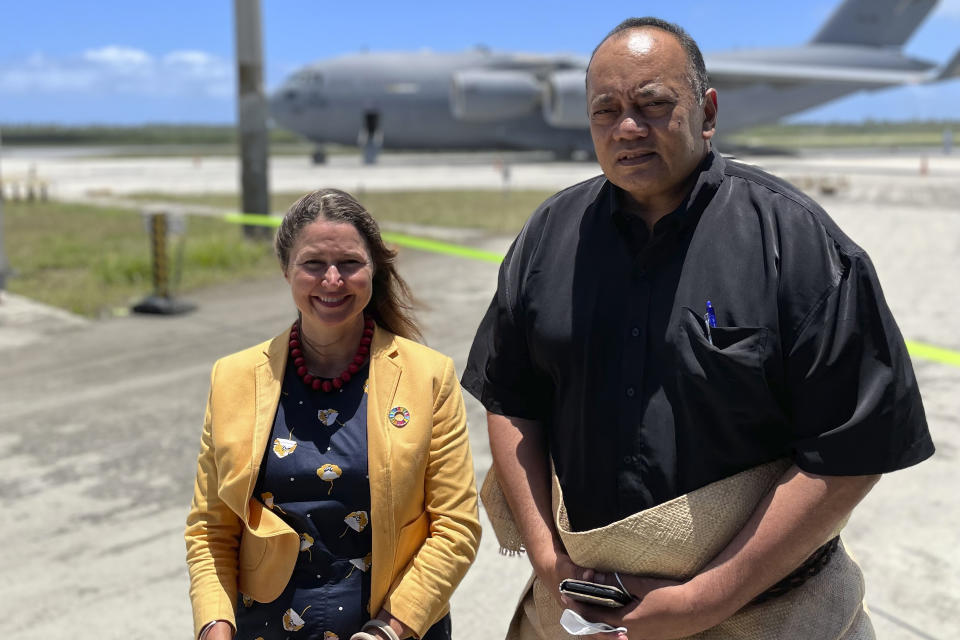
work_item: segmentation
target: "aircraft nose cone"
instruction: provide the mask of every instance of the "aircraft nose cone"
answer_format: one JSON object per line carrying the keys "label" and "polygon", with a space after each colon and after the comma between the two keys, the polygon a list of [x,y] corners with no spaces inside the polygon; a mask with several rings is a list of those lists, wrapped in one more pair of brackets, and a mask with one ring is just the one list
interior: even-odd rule
{"label": "aircraft nose cone", "polygon": [[294,89],[287,87],[282,87],[268,96],[268,109],[271,116],[278,124],[284,125],[288,125],[300,109],[300,103],[299,92]]}

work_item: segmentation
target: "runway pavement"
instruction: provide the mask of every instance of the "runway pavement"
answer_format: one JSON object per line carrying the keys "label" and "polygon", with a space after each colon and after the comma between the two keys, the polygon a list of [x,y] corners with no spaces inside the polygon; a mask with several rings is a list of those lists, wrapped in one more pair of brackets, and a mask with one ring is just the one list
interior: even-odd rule
{"label": "runway pavement", "polygon": [[[356,155],[332,156],[326,165],[314,165],[304,156],[273,156],[269,165],[269,187],[276,192],[296,192],[334,186],[352,192],[366,191],[444,189],[535,189],[558,190],[599,173],[596,162],[551,162],[541,153],[507,152],[501,153],[384,153],[378,165],[363,165]],[[68,149],[4,148],[3,175],[7,184],[33,176],[47,185],[51,197],[70,200],[127,195],[140,192],[183,194],[194,193],[237,193],[239,169],[235,158],[218,156],[126,157],[73,157]],[[743,157],[745,161],[758,162],[775,173],[789,177],[816,190],[829,189],[857,200],[879,198],[886,202],[914,203],[918,200],[949,207],[960,175],[960,155],[921,151],[890,153],[868,152],[838,154],[822,153],[798,156]],[[911,193],[902,193],[911,184]]]}
{"label": "runway pavement", "polygon": [[[284,328],[294,313],[285,284],[280,277],[191,293],[197,312],[172,318],[134,316],[89,322],[12,297],[0,302],[0,503],[6,516],[0,531],[0,599],[5,638],[190,638],[190,620],[182,529],[190,494],[209,370],[213,359],[267,338]],[[863,566],[878,639],[902,640],[955,638],[960,632],[960,516],[955,487],[959,485],[960,367],[918,359],[914,362],[938,453],[931,461],[884,478],[854,514],[846,530],[846,542]],[[870,253],[905,337],[960,351],[956,304],[960,297],[960,211],[956,204],[960,181],[960,163],[928,164],[927,175],[905,173],[912,158],[894,176],[875,164],[839,170],[788,162],[778,170],[809,178],[811,190],[829,192],[828,174],[847,179],[847,185],[819,198],[841,226]],[[423,316],[428,344],[453,356],[461,372],[472,336],[495,285],[496,265],[402,249],[399,267],[426,306]],[[484,640],[502,637],[519,591],[529,572],[525,559],[500,557],[491,531],[486,531],[478,561],[453,599],[455,639]],[[480,478],[490,465],[482,407],[468,397],[471,441]],[[463,232],[456,240],[485,250],[503,252],[511,239]],[[542,183],[573,181],[574,164],[539,168]],[[954,198],[930,194],[930,179],[949,196],[952,179]],[[452,167],[465,177],[481,170],[468,164]],[[451,167],[428,168],[439,173]]]}
{"label": "runway pavement", "polygon": [[[269,165],[270,190],[281,192],[308,191],[322,186],[340,188],[351,192],[447,188],[452,189],[500,189],[505,187],[535,189],[558,189],[599,173],[597,165],[591,162],[553,163],[541,154],[518,153],[502,154],[485,153],[405,154],[385,153],[377,165],[363,165],[357,156],[331,156],[327,164],[314,166],[306,156],[272,156]],[[237,191],[239,170],[236,158],[227,157],[146,157],[142,158],[92,157],[83,158],[65,157],[52,153],[32,153],[25,149],[3,160],[4,180],[32,176],[47,183],[51,197],[70,200],[109,195],[120,196],[138,192],[191,193],[231,193]]]}

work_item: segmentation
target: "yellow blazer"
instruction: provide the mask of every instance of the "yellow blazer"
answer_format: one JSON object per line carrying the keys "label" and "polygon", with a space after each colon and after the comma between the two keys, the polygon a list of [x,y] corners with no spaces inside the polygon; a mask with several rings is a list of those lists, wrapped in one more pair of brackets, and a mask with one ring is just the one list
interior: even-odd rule
{"label": "yellow blazer", "polygon": [[[424,346],[376,327],[371,347],[367,418],[372,540],[371,594],[368,609],[373,617],[383,606],[420,636],[447,612],[449,598],[475,557],[480,537],[475,481],[462,396],[451,359]],[[275,418],[288,351],[289,330],[274,339],[217,361],[213,368],[201,442],[195,490],[185,533],[195,636],[208,621],[223,619],[234,624],[238,590],[262,603],[276,600],[288,583],[299,553],[299,535],[252,494]],[[399,428],[387,419],[391,407],[404,406],[410,413],[409,423]]]}

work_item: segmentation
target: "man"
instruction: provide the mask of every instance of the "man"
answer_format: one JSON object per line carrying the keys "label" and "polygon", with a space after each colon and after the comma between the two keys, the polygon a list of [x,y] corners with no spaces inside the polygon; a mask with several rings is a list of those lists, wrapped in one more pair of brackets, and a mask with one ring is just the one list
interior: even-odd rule
{"label": "man", "polygon": [[590,618],[625,627],[630,638],[676,638],[708,629],[729,618],[813,556],[824,558],[823,545],[883,473],[915,464],[934,452],[905,344],[885,303],[870,259],[803,193],[762,171],[724,159],[711,149],[718,111],[718,93],[709,87],[700,50],[683,29],[655,18],[625,20],[596,48],[586,74],[591,136],[604,175],[561,191],[541,205],[518,236],[501,267],[498,290],[475,338],[462,384],[486,406],[493,463],[537,577],[558,600],[558,583],[572,577],[614,582],[570,561],[551,515],[550,461],[552,457],[572,530],[597,528],[774,459],[789,458],[792,463],[734,539],[689,581],[674,582],[620,574],[624,586],[640,601],[606,612],[561,601]]}

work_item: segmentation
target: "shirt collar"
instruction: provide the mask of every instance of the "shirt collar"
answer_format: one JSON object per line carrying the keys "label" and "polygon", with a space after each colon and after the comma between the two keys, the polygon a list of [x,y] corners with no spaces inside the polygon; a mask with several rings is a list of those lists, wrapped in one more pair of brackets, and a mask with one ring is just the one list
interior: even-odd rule
{"label": "shirt collar", "polygon": [[[693,187],[678,207],[658,220],[654,227],[654,236],[674,230],[680,230],[696,224],[704,210],[718,189],[724,178],[725,162],[721,155],[711,149],[695,171],[699,174]],[[606,179],[598,199],[620,229],[635,228],[634,220],[640,220],[635,216],[630,214],[622,207],[620,195],[621,189]]]}

